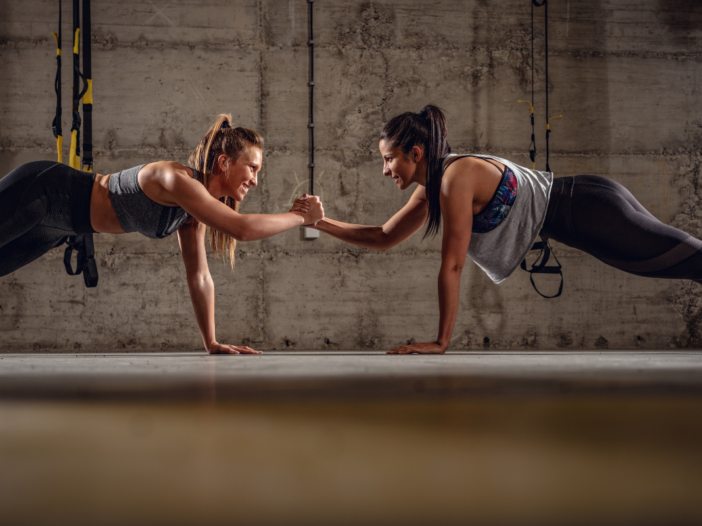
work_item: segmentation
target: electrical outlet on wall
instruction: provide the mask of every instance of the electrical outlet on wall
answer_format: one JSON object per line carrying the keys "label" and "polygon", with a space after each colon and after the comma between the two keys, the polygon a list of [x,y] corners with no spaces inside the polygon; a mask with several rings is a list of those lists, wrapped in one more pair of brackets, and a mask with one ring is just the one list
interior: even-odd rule
{"label": "electrical outlet on wall", "polygon": [[307,227],[303,227],[303,239],[306,240],[312,240],[316,239],[320,237],[320,231],[313,228]]}

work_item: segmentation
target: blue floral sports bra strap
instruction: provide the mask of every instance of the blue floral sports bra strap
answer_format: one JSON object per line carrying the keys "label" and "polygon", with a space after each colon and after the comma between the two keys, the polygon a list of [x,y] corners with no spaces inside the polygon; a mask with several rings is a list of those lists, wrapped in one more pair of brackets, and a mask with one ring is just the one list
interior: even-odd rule
{"label": "blue floral sports bra strap", "polygon": [[500,170],[502,176],[493,196],[484,209],[479,213],[473,216],[472,233],[483,234],[490,232],[499,226],[507,217],[516,198],[518,185],[516,177],[512,171],[505,164],[503,170],[491,159],[469,155],[462,155],[450,160],[446,166],[446,168],[457,159],[465,157],[472,157],[486,161]]}

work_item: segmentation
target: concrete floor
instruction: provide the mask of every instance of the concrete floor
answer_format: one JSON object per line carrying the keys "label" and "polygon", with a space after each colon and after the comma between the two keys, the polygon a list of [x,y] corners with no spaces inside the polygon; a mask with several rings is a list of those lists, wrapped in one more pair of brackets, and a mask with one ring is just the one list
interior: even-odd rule
{"label": "concrete floor", "polygon": [[209,356],[202,354],[0,354],[0,516],[6,524],[578,524],[695,524],[702,519],[702,352],[586,352],[459,353],[442,356],[389,356],[377,353],[267,353],[261,356]]}
{"label": "concrete floor", "polygon": [[644,394],[702,394],[702,352],[661,351],[553,352],[465,352],[436,356],[392,356],[379,352],[303,352],[270,352],[256,356],[209,356],[203,353],[0,354],[0,397],[8,399],[25,398],[150,399],[181,400],[277,397],[304,397],[423,396],[544,394],[549,395],[611,393]]}

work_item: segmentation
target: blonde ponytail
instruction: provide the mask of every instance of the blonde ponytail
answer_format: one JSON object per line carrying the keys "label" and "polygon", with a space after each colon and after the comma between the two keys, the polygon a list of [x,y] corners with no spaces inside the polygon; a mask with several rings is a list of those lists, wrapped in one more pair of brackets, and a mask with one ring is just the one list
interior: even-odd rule
{"label": "blonde ponytail", "polygon": [[[235,162],[249,147],[254,146],[262,149],[264,145],[264,138],[255,131],[243,127],[231,128],[231,116],[227,114],[221,114],[202,139],[189,158],[189,164],[203,175],[202,183],[207,189],[213,175],[217,159],[221,154],[225,154]],[[209,233],[210,243],[215,254],[223,254],[228,253],[231,266],[234,267],[236,240],[228,235],[210,228]],[[239,202],[226,195],[219,200],[234,210],[238,212]]]}

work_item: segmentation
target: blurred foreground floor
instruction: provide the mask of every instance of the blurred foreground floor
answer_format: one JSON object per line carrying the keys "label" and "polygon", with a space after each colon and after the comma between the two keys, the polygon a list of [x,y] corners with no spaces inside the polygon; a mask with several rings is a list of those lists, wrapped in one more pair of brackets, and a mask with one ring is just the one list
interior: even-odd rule
{"label": "blurred foreground floor", "polygon": [[388,356],[377,353],[291,353],[256,356],[207,356],[203,354],[0,354],[0,515],[2,524],[588,524],[694,524],[702,522],[702,352],[610,352],[542,352],[461,353],[438,356]]}

